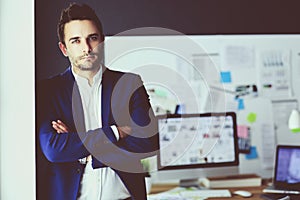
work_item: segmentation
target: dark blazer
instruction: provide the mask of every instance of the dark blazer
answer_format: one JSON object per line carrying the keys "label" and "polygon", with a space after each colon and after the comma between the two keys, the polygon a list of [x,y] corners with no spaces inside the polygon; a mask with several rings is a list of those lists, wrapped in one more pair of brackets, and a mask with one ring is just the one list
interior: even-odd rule
{"label": "dark blazer", "polygon": [[[61,74],[40,82],[37,86],[37,160],[37,196],[39,200],[75,200],[79,194],[80,188],[80,183],[85,165],[79,163],[79,159],[91,155],[93,156],[92,166],[95,168],[110,166],[120,177],[133,199],[139,200],[146,199],[144,175],[140,159],[154,155],[157,148],[156,129],[156,121],[150,105],[148,96],[141,80],[139,76],[131,73],[125,73],[113,71],[106,68],[103,69],[102,84],[102,128],[86,131],[84,125],[84,118],[81,100],[78,88],[70,68],[68,68],[65,72]],[[117,141],[110,125],[122,126],[126,125],[132,127],[132,134],[123,139]],[[51,121],[61,119],[69,127],[69,133],[57,134],[55,130],[52,128]]]}

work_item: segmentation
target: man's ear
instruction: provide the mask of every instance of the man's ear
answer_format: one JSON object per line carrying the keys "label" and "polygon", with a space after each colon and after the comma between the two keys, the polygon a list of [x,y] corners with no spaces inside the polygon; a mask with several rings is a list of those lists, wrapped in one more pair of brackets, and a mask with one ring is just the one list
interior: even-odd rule
{"label": "man's ear", "polygon": [[58,44],[61,51],[65,57],[68,57],[66,46],[61,42],[58,43]]}

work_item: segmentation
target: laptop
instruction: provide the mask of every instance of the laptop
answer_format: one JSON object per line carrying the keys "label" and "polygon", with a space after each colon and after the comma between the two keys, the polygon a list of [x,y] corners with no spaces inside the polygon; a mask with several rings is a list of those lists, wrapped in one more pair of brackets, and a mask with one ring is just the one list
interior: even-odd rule
{"label": "laptop", "polygon": [[298,195],[300,199],[300,146],[284,145],[277,145],[276,154],[275,166],[274,173],[274,177],[272,186],[268,187],[263,190],[264,193],[272,193]]}

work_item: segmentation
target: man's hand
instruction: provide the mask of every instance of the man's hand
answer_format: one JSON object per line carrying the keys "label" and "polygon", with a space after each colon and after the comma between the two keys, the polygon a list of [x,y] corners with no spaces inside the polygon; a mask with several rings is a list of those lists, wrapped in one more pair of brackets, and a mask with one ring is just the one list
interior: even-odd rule
{"label": "man's hand", "polygon": [[56,120],[58,121],[52,121],[52,126],[56,131],[56,132],[60,134],[61,133],[68,133],[69,131],[68,127],[60,120]]}
{"label": "man's hand", "polygon": [[131,134],[132,131],[131,127],[127,126],[122,126],[124,127],[117,127],[120,137],[120,139],[124,138]]}

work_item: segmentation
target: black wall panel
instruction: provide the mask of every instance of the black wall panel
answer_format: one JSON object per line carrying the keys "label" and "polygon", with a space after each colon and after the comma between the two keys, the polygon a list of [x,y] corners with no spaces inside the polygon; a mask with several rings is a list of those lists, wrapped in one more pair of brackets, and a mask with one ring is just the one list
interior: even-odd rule
{"label": "black wall panel", "polygon": [[[86,3],[95,8],[98,16],[102,19],[105,35],[113,35],[130,29],[142,27],[162,27],[172,29],[187,34],[296,34],[300,33],[300,1],[294,0],[84,0],[79,1]],[[62,8],[66,7],[72,1],[50,0],[52,1],[35,0],[35,22],[36,78],[41,79],[62,71],[68,64],[68,60],[62,56],[57,45],[56,26]]]}

